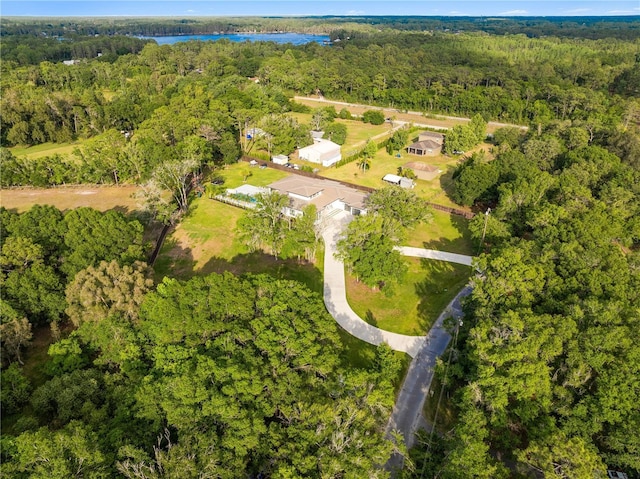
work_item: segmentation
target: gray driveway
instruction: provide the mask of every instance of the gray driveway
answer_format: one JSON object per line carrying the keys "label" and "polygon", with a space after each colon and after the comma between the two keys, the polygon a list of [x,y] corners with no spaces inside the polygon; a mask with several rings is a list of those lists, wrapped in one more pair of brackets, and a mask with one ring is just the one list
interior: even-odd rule
{"label": "gray driveway", "polygon": [[353,311],[347,301],[346,294],[344,263],[335,258],[336,243],[348,218],[344,217],[335,217],[325,228],[323,234],[325,245],[324,268],[324,301],[328,311],[345,330],[354,336],[370,344],[378,345],[385,341],[392,349],[404,352],[414,358],[424,343],[425,336],[410,336],[389,332],[375,327],[367,323]]}

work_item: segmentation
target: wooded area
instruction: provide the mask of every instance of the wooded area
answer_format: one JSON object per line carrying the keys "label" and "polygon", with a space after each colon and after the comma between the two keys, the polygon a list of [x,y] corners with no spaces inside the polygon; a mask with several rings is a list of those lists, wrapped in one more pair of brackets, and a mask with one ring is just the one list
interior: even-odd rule
{"label": "wooded area", "polygon": [[[485,140],[486,121],[496,120],[529,126],[499,128],[490,139],[492,151],[463,155],[453,174],[452,201],[478,212],[468,225],[481,257],[449,366],[438,365],[453,420],[408,455],[404,477],[601,477],[608,466],[640,478],[640,344],[640,90],[640,44],[637,21],[585,22],[501,23],[392,17],[373,27],[358,19],[264,20],[263,29],[288,24],[311,30],[330,24],[333,46],[190,41],[169,46],[116,35],[121,32],[188,33],[202,24],[151,21],[78,23],[62,43],[53,39],[64,25],[2,22],[0,186],[4,187],[76,184],[141,184],[149,213],[138,218],[170,223],[187,213],[196,181],[253,150],[286,154],[310,142],[309,125],[299,123],[290,113],[305,111],[338,141],[347,135],[331,108],[313,111],[290,100],[295,93],[408,110],[473,117],[471,123],[448,131],[444,152],[449,154]],[[299,283],[261,275],[202,275],[183,281],[167,277],[154,286],[141,222],[114,210],[102,213],[87,207],[66,211],[39,205],[21,214],[0,208],[0,325],[2,336],[2,472],[9,477],[354,477],[389,477],[381,467],[398,444],[382,436],[401,370],[396,356],[386,346],[379,347],[372,367],[354,368],[320,296]],[[426,217],[411,194],[399,189],[379,190],[370,197],[371,214],[353,221],[341,249],[348,266],[369,285],[384,288],[403,273],[394,251],[403,230]],[[239,220],[238,232],[249,246],[281,258],[314,259],[319,243],[312,208],[292,224],[281,215],[282,198],[274,195]],[[22,367],[35,333],[50,324],[54,341],[35,373]],[[14,154],[15,148],[46,143],[74,143],[73,154],[30,158]],[[402,150],[410,138],[402,131],[385,143],[390,153]],[[363,175],[379,144],[361,158]],[[69,58],[81,60],[71,65],[53,63]],[[255,20],[225,26],[237,30]]]}

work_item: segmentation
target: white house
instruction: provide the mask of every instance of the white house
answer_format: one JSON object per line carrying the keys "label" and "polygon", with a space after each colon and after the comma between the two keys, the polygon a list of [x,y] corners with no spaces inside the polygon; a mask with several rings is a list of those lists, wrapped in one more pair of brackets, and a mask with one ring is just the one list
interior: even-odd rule
{"label": "white house", "polygon": [[296,175],[292,175],[267,186],[273,191],[277,191],[288,196],[290,200],[289,205],[283,212],[287,215],[293,217],[301,216],[305,206],[312,204],[316,206],[318,219],[330,217],[341,211],[346,211],[354,215],[366,214],[365,201],[367,194],[363,192],[331,180],[319,179]]}
{"label": "white house", "polygon": [[299,149],[299,158],[302,160],[306,160],[315,163],[319,163],[326,167],[330,166],[341,160],[341,155],[340,146],[330,140],[318,139],[312,145]]}

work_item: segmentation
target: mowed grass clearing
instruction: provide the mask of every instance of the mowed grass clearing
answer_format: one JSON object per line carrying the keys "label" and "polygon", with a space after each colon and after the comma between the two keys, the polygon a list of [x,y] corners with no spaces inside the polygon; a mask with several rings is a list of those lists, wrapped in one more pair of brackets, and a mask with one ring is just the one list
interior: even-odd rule
{"label": "mowed grass clearing", "polygon": [[474,255],[474,248],[468,227],[468,220],[461,216],[450,214],[442,211],[434,210],[432,212],[433,220],[429,223],[422,223],[408,230],[406,234],[406,239],[402,245],[436,250],[467,255]]}
{"label": "mowed grass clearing", "polygon": [[70,143],[49,143],[49,142],[33,146],[17,146],[8,149],[15,157],[25,157],[29,159],[34,159],[47,156],[52,156],[56,154],[63,156],[68,156],[72,154],[75,149],[81,147],[83,143],[82,141]]}
{"label": "mowed grass clearing", "polygon": [[379,328],[400,334],[415,335],[424,335],[447,305],[468,282],[472,268],[447,262],[406,257],[405,261],[408,266],[408,271],[403,281],[394,287],[394,293],[389,296],[378,290],[373,290],[362,283],[356,281],[354,277],[348,274],[346,285],[348,301],[354,311],[367,322]]}

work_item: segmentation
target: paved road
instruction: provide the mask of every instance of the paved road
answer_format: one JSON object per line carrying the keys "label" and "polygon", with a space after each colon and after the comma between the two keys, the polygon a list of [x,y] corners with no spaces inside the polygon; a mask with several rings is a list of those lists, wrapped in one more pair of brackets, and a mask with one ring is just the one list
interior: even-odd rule
{"label": "paved road", "polygon": [[[436,359],[444,353],[451,339],[450,335],[443,326],[444,320],[449,317],[457,319],[462,318],[462,312],[460,300],[471,293],[471,286],[466,286],[449,304],[436,321],[430,330],[422,347],[412,361],[397,399],[391,416],[386,429],[387,437],[391,431],[397,431],[401,433],[408,449],[414,445],[416,432],[423,423],[422,410],[433,378]],[[390,471],[397,471],[402,468],[404,459],[401,455],[394,454],[386,464],[386,469]]]}

